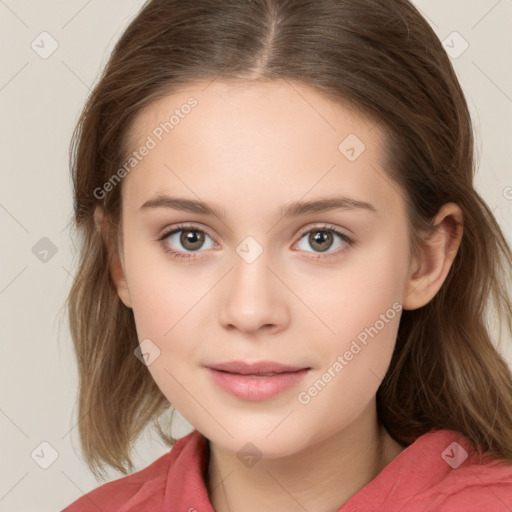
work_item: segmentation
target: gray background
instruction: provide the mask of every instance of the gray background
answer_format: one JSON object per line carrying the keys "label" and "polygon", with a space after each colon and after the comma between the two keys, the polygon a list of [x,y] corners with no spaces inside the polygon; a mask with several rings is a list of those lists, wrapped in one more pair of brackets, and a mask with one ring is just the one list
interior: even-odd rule
{"label": "gray background", "polygon": [[[81,457],[77,436],[76,397],[78,380],[67,322],[62,307],[71,283],[76,261],[68,225],[71,218],[72,202],[67,158],[70,137],[79,113],[115,42],[143,3],[139,0],[46,0],[0,0],[0,30],[3,46],[0,74],[0,128],[1,132],[0,245],[2,264],[0,270],[0,321],[3,356],[0,360],[0,461],[0,512],[58,511],[99,484],[88,471]],[[426,16],[440,38],[452,47],[454,65],[470,105],[475,129],[479,169],[476,179],[477,188],[492,209],[510,242],[512,238],[512,174],[510,170],[510,147],[512,139],[512,76],[510,62],[512,51],[512,0],[418,0],[414,2]],[[155,436],[146,432],[137,445],[134,459],[138,469],[145,467],[167,450]],[[51,50],[51,39],[39,35],[46,30],[58,44],[57,50],[46,59],[39,54]],[[176,436],[188,432],[189,425],[180,423]],[[512,353],[499,344],[499,348],[512,364]],[[57,458],[46,470],[40,466],[52,462],[52,448]],[[463,54],[463,41],[454,30],[470,45]],[[119,478],[122,474],[112,471],[108,478]]]}

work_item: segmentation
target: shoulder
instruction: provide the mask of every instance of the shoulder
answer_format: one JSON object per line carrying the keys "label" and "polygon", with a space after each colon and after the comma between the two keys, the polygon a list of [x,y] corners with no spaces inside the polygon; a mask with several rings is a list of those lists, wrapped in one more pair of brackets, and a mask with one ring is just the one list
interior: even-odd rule
{"label": "shoulder", "polygon": [[379,475],[351,498],[339,512],[388,512],[398,510],[411,512],[510,512],[512,508],[512,465],[506,462],[486,454],[480,455],[472,442],[460,433],[452,430],[439,429],[431,431],[420,436],[383,469]]}
{"label": "shoulder", "polygon": [[430,470],[424,475],[429,477],[430,481],[423,490],[418,493],[413,502],[429,504],[429,508],[424,510],[434,510],[438,512],[455,512],[460,511],[469,512],[486,511],[493,512],[510,511],[512,507],[512,464],[488,454],[480,455],[471,441],[460,433],[449,430],[438,430],[426,434],[422,440],[422,448],[433,451],[427,459],[431,462]]}
{"label": "shoulder", "polygon": [[466,512],[479,512],[485,510],[491,512],[509,512],[512,508],[512,464],[488,456],[481,458],[475,456],[467,458],[467,463],[450,470],[442,481],[438,482],[432,489],[431,493],[433,497],[432,503],[439,512],[444,512],[462,510]]}
{"label": "shoulder", "polygon": [[114,510],[122,512],[140,504],[151,507],[163,504],[170,469],[176,465],[180,458],[183,459],[183,451],[197,443],[199,435],[198,431],[193,432],[178,440],[173,446],[171,450],[160,457],[148,466],[134,473],[106,483],[88,492],[66,507],[62,512],[96,512],[100,510]]}

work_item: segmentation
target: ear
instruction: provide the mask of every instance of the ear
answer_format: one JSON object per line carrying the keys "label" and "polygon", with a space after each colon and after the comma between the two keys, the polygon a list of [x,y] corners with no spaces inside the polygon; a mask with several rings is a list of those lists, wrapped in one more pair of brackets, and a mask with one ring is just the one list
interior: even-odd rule
{"label": "ear", "polygon": [[100,206],[96,206],[94,213],[94,219],[96,227],[100,232],[104,243],[107,249],[109,256],[109,273],[115,285],[118,295],[121,300],[127,307],[132,308],[131,301],[123,264],[122,259],[119,254],[119,250],[115,241],[113,234],[112,226],[104,214],[103,210]]}
{"label": "ear", "polygon": [[456,203],[447,203],[439,211],[434,220],[434,231],[427,236],[421,248],[419,257],[411,259],[406,287],[404,291],[403,310],[412,310],[422,307],[432,299],[440,289],[446,278],[456,255],[461,242],[463,230],[463,216],[462,211]]}

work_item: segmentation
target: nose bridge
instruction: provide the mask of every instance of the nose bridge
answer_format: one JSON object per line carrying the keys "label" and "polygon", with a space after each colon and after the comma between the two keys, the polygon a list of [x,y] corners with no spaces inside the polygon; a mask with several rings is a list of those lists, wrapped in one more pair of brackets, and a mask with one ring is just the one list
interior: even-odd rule
{"label": "nose bridge", "polygon": [[229,276],[227,288],[221,308],[221,322],[226,326],[232,325],[243,331],[252,331],[264,326],[282,327],[287,321],[288,312],[285,302],[286,298],[283,294],[282,285],[271,270],[270,251],[266,250],[253,237],[248,237],[239,244],[233,257],[233,269]]}

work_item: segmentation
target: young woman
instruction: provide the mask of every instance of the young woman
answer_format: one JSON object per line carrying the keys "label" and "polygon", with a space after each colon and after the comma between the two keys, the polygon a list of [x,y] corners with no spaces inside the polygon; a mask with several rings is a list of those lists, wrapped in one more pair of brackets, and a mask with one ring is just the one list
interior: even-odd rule
{"label": "young woman", "polygon": [[[172,449],[146,468],[103,485],[76,500],[65,511],[164,511],[235,512],[299,510],[330,511],[503,511],[512,509],[512,378],[487,329],[491,312],[512,332],[512,306],[508,288],[512,266],[512,253],[493,215],[473,186],[473,135],[466,101],[449,59],[430,26],[407,0],[150,0],[123,34],[84,110],[72,143],[76,224],[82,240],[78,273],[69,297],[70,324],[80,373],[79,428],[84,458],[96,476],[105,465],[131,473],[131,447],[150,422]],[[176,441],[159,421],[165,412],[176,409],[189,421],[195,431]]]}

